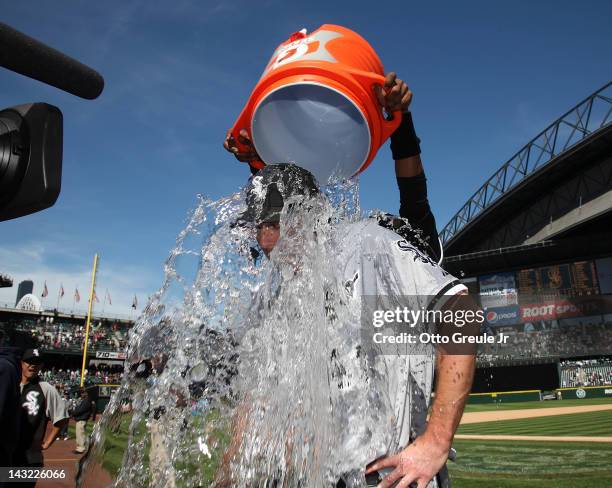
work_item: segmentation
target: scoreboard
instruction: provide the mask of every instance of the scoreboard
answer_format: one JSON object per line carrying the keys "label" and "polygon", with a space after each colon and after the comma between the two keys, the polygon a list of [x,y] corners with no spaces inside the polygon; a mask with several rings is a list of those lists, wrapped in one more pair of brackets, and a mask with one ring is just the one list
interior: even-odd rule
{"label": "scoreboard", "polygon": [[601,287],[599,282],[608,283],[599,276],[606,277],[607,267],[602,264],[598,261],[582,261],[554,264],[546,266],[520,269],[516,271],[499,272],[493,275],[484,275],[478,277],[480,303],[485,311],[486,322],[491,326],[506,326],[523,323],[612,313],[612,296],[606,286]]}
{"label": "scoreboard", "polygon": [[599,293],[599,289],[594,262],[590,261],[583,261],[579,262],[560,264],[537,268],[524,269],[517,272],[517,277],[519,293],[524,296],[571,297],[595,295]]}

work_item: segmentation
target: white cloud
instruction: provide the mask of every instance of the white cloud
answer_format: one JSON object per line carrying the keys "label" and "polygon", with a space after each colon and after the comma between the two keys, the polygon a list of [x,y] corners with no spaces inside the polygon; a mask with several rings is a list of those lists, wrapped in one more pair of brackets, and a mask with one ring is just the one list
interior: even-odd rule
{"label": "white cloud", "polygon": [[[0,288],[0,305],[14,306],[19,282],[31,279],[34,283],[33,293],[40,298],[46,281],[49,296],[44,299],[43,306],[51,309],[58,306],[59,286],[63,286],[65,294],[59,301],[59,309],[79,313],[85,313],[91,285],[91,263],[82,262],[68,269],[64,266],[49,264],[46,249],[55,247],[47,243],[47,247],[41,244],[28,244],[13,248],[0,248],[0,272],[13,278],[13,288]],[[101,261],[96,283],[96,294],[101,302],[94,304],[94,315],[103,311],[105,315],[134,316],[143,309],[146,304],[148,296],[157,290],[159,277],[149,270],[133,266],[117,268],[114,264],[110,266]],[[135,293],[138,300],[138,309],[134,313],[131,306]],[[77,287],[80,295],[80,303],[75,303],[73,299]],[[104,303],[106,290],[112,298],[112,304]]]}

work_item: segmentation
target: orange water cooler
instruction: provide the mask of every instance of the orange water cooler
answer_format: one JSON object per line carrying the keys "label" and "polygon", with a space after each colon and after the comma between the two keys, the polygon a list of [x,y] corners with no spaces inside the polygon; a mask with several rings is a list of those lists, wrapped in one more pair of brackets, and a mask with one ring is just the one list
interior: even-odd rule
{"label": "orange water cooler", "polygon": [[262,161],[254,162],[255,167],[262,167],[266,164],[294,163],[311,171],[322,185],[334,177],[346,178],[361,172],[371,163],[380,147],[401,122],[401,113],[395,113],[392,120],[387,121],[374,93],[374,84],[384,85],[384,67],[375,52],[366,40],[350,29],[335,25],[325,24],[310,34],[303,30],[295,33],[276,49],[232,130],[236,142],[240,129],[246,129]]}

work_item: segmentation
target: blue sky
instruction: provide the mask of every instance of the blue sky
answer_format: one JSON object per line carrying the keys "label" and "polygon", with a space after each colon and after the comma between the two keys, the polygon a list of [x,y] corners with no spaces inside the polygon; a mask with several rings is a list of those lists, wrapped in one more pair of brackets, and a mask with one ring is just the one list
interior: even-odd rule
{"label": "blue sky", "polygon": [[[516,151],[554,119],[611,79],[612,2],[530,1],[405,2],[314,1],[305,2],[228,0],[192,1],[51,2],[37,1],[5,3],[2,21],[78,59],[101,72],[107,85],[99,100],[85,101],[5,70],[0,70],[0,108],[41,100],[58,106],[64,114],[64,151],[62,192],[54,208],[0,225],[0,270],[18,281],[33,278],[39,296],[45,279],[50,293],[46,304],[55,304],[60,282],[67,292],[59,306],[70,308],[75,285],[85,296],[94,252],[101,253],[98,296],[108,287],[114,304],[105,311],[127,312],[134,294],[138,294],[140,308],[162,281],[162,265],[199,193],[215,198],[235,191],[246,179],[249,172],[221,148],[223,136],[238,115],[275,47],[302,26],[312,31],[324,23],[336,23],[356,30],[374,46],[387,70],[396,70],[416,94],[412,108],[429,180],[430,198],[440,229],[479,185]],[[387,144],[361,179],[362,207],[398,211],[398,198]],[[0,290],[0,303],[13,303],[17,287]]]}

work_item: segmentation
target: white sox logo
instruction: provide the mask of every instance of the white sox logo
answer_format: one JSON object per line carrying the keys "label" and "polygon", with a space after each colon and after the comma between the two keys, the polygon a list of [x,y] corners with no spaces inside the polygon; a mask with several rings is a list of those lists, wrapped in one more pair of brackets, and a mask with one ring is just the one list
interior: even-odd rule
{"label": "white sox logo", "polygon": [[419,261],[422,263],[430,265],[431,267],[438,268],[441,272],[443,276],[447,276],[448,272],[439,267],[439,265],[426,254],[425,254],[403,239],[396,242],[399,249],[404,252],[408,251],[413,254],[413,261],[415,262]]}
{"label": "white sox logo", "polygon": [[40,407],[38,401],[39,392],[35,391],[30,391],[26,396],[26,402],[21,405],[28,410],[28,414],[32,416],[37,415]]}

